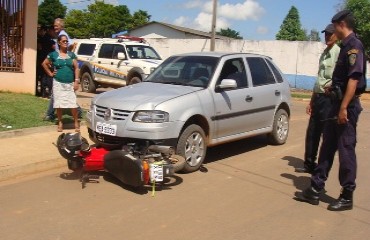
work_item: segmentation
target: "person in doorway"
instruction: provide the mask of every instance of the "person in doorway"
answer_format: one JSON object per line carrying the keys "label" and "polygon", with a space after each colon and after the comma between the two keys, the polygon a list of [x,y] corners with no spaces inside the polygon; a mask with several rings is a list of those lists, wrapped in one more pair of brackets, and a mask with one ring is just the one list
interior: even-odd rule
{"label": "person in doorway", "polygon": [[[68,37],[65,35],[59,35],[57,40],[58,50],[50,53],[47,57],[42,64],[43,67],[48,76],[53,77],[53,93],[54,101],[53,106],[57,111],[58,125],[57,132],[63,132],[62,114],[62,110],[66,108],[72,109],[72,114],[74,119],[75,129],[76,133],[80,131],[77,110],[77,103],[75,91],[78,89],[79,80],[74,78],[74,76],[78,76],[78,67],[75,54],[68,51]],[[54,68],[54,71],[52,72],[49,67],[51,64]]]}
{"label": "person in doorway", "polygon": [[309,121],[306,133],[304,161],[304,167],[295,169],[298,172],[313,173],[316,166],[316,160],[321,137],[331,106],[331,100],[329,95],[324,91],[332,85],[332,76],[334,69],[341,48],[337,44],[337,38],[334,33],[335,29],[333,24],[330,24],[321,32],[325,34],[325,42],[327,46],[323,53],[321,55],[319,62],[319,67],[318,76],[315,83],[311,100],[306,109],[306,113],[310,115]]}

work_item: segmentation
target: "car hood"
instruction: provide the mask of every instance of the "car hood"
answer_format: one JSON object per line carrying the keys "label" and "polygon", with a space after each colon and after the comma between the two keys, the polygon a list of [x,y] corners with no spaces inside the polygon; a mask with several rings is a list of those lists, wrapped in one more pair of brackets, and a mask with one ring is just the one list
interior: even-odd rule
{"label": "car hood", "polygon": [[146,82],[142,82],[137,84],[124,87],[114,90],[109,91],[98,95],[93,99],[93,103],[100,106],[123,110],[129,111],[144,110],[154,110],[157,105],[164,102],[174,98],[189,94],[196,91],[203,90],[203,88],[197,87],[177,85],[166,84]]}

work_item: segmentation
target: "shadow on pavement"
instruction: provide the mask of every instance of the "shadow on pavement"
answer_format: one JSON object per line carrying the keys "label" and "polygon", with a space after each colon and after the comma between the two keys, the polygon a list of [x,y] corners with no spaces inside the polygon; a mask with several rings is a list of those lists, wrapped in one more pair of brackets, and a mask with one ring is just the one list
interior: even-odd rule
{"label": "shadow on pavement", "polygon": [[[105,181],[112,183],[118,186],[119,186],[125,190],[127,190],[137,194],[143,195],[148,193],[152,191],[152,186],[148,185],[137,187],[130,186],[123,183],[116,178],[112,175],[105,171],[103,177]],[[163,183],[157,184],[156,185],[155,190],[156,192],[166,190],[171,190],[173,186],[177,186],[183,182],[182,178],[176,175],[173,176],[165,178]]]}
{"label": "shadow on pavement", "polygon": [[[307,174],[304,176],[298,176],[288,173],[282,173],[281,176],[285,178],[290,179],[298,191],[296,191],[294,195],[296,197],[292,198],[298,201],[302,201],[302,191],[309,187],[311,183],[311,176]],[[302,159],[290,156],[286,156],[281,159],[288,161],[288,165],[293,167],[295,168],[303,166],[303,161]],[[324,190],[320,197],[320,201],[324,202],[329,204],[336,200],[336,199],[326,194],[326,191]]]}
{"label": "shadow on pavement", "polygon": [[281,159],[286,160],[288,161],[288,165],[294,167],[295,169],[301,167],[303,167],[304,160],[303,159],[291,156],[286,156]]}
{"label": "shadow on pavement", "polygon": [[207,152],[207,155],[205,160],[205,164],[218,161],[227,158],[245,153],[251,151],[264,147],[268,146],[268,142],[266,136],[258,136],[250,138],[229,143],[209,148]]}

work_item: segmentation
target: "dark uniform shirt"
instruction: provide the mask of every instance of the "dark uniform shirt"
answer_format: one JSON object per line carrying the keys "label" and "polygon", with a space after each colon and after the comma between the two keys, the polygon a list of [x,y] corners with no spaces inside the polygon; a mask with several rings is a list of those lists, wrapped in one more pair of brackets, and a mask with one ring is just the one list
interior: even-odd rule
{"label": "dark uniform shirt", "polygon": [[350,78],[358,80],[356,94],[360,94],[365,90],[366,86],[365,67],[366,69],[366,58],[364,54],[364,48],[361,42],[353,32],[343,40],[340,46],[341,48],[336,66],[333,73],[333,85],[339,86],[344,94],[346,90],[347,85]]}

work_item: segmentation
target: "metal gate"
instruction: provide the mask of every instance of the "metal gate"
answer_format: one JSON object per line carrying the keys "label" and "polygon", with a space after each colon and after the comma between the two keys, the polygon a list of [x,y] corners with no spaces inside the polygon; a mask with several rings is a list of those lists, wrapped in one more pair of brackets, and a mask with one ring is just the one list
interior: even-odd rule
{"label": "metal gate", "polygon": [[24,15],[24,0],[0,0],[0,71],[15,72],[21,72],[23,63],[23,47],[24,42],[23,37]]}

